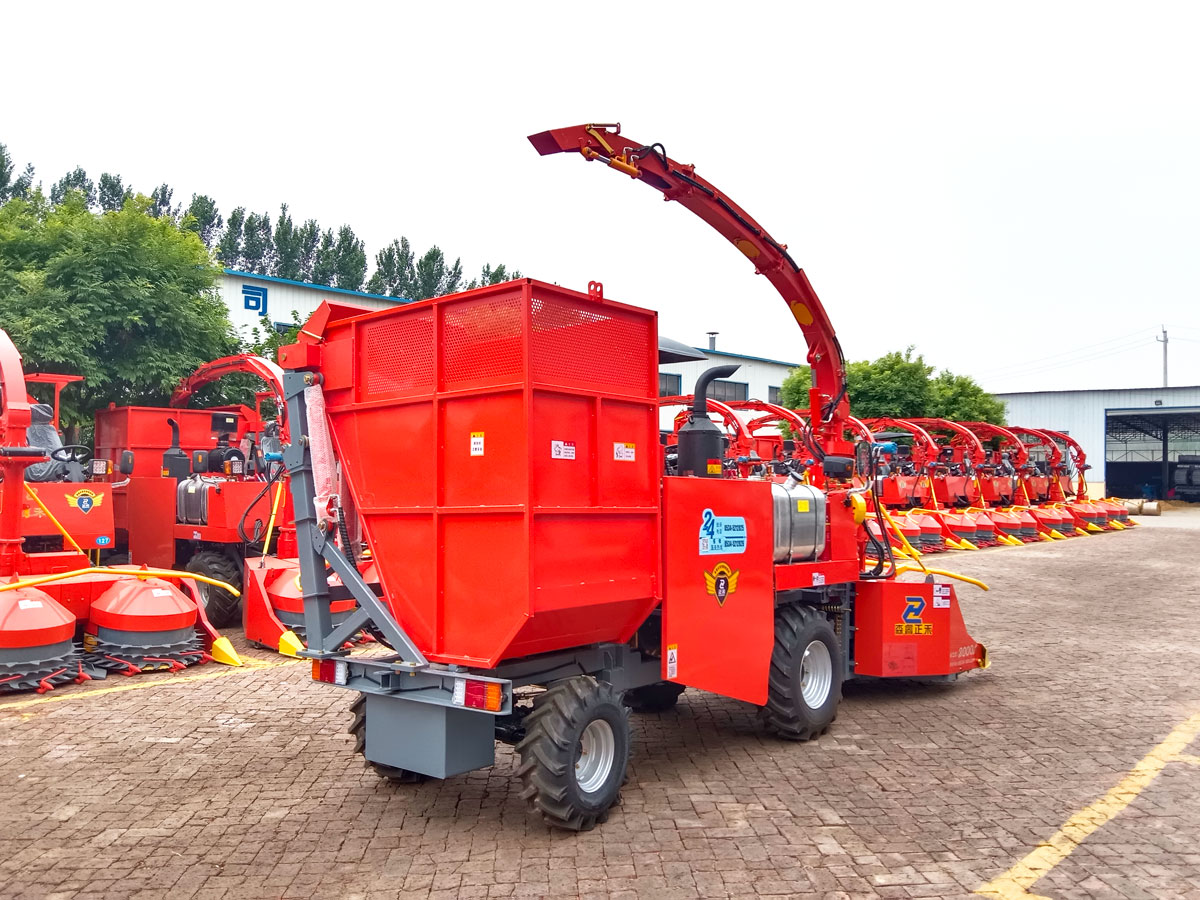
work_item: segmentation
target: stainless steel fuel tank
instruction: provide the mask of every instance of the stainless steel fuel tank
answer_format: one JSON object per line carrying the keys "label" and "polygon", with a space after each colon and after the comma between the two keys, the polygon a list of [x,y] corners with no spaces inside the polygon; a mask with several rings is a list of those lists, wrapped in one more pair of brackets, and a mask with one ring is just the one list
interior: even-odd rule
{"label": "stainless steel fuel tank", "polygon": [[796,483],[789,487],[784,484],[772,483],[774,530],[774,561],[778,564],[813,560],[823,551],[826,540],[826,496],[823,491],[809,485]]}

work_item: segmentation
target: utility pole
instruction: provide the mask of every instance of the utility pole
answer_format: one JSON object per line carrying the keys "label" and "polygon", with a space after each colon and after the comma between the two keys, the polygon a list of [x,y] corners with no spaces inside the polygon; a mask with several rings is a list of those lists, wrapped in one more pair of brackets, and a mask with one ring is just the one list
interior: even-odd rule
{"label": "utility pole", "polygon": [[1168,358],[1167,354],[1168,348],[1168,334],[1164,324],[1162,327],[1162,337],[1155,340],[1163,344],[1163,388],[1168,387]]}

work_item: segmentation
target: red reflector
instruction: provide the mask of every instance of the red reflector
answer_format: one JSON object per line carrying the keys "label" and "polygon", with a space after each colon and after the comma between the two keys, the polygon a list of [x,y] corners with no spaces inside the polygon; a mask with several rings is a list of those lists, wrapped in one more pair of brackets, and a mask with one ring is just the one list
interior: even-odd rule
{"label": "red reflector", "polygon": [[348,676],[347,665],[344,661],[331,659],[321,660],[314,660],[312,662],[312,679],[326,683],[345,684]]}
{"label": "red reflector", "polygon": [[495,712],[502,708],[503,696],[502,688],[499,683],[470,680],[466,680],[464,688],[463,705],[470,708],[481,709]]}

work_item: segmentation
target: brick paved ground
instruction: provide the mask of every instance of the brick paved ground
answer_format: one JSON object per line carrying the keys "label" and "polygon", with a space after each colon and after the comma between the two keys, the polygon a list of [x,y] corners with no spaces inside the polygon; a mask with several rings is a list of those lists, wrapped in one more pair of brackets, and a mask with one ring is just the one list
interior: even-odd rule
{"label": "brick paved ground", "polygon": [[[962,591],[968,626],[993,651],[994,667],[950,686],[851,685],[832,732],[814,744],[788,745],[760,735],[749,706],[704,694],[686,693],[675,713],[637,718],[632,770],[621,806],[601,829],[577,836],[549,832],[522,812],[511,751],[501,747],[494,769],[417,787],[391,786],[361,767],[345,734],[347,694],[309,684],[303,664],[256,671],[208,668],[205,680],[168,684],[145,675],[154,686],[0,710],[0,896],[33,898],[488,897],[959,897],[1000,874],[1114,784],[1169,732],[1200,709],[1200,578],[1196,571],[1200,511],[1172,512],[1134,531],[1027,548],[947,555],[938,561],[991,582],[993,592]],[[1119,815],[1032,888],[1055,898],[1200,897],[1200,765],[1174,763]]]}

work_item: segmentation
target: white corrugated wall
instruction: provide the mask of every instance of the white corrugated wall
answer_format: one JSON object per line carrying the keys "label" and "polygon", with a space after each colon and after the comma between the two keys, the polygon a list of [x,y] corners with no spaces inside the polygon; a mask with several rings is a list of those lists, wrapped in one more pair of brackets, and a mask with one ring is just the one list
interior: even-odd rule
{"label": "white corrugated wall", "polygon": [[1105,432],[1106,412],[1110,410],[1157,409],[1200,405],[1200,386],[1014,393],[995,395],[1006,404],[1006,420],[1011,425],[1052,429],[1067,432],[1081,444],[1093,468],[1086,475],[1091,496],[1104,496],[1105,466]]}

